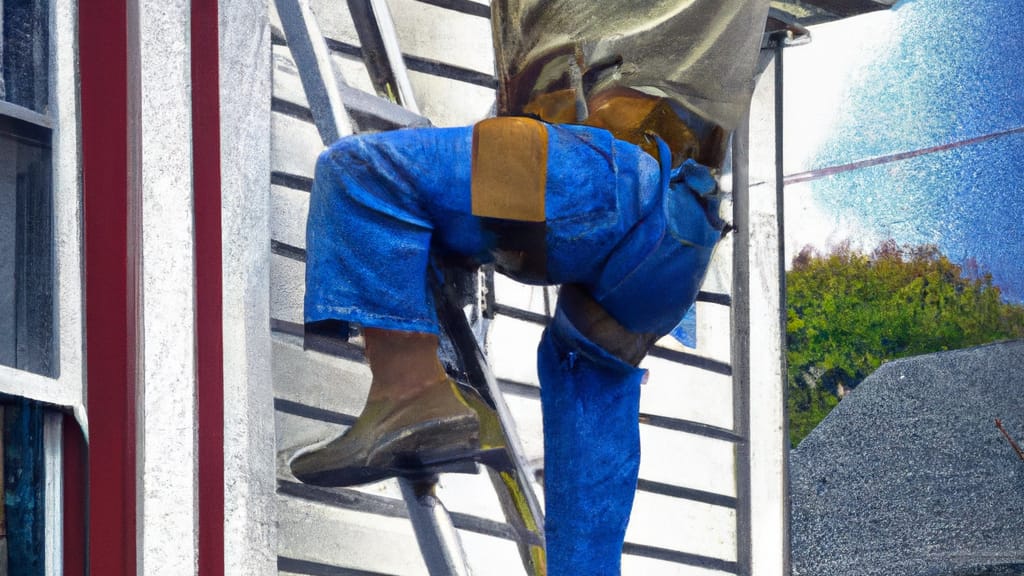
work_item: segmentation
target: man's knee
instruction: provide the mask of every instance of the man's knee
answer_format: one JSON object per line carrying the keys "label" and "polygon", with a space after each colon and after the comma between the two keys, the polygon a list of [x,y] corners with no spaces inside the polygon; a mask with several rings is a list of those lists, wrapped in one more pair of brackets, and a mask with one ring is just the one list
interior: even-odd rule
{"label": "man's knee", "polygon": [[336,182],[342,172],[347,172],[365,163],[365,149],[358,137],[351,136],[339,139],[319,154],[315,165],[314,180],[320,180]]}
{"label": "man's knee", "polygon": [[632,366],[637,366],[659,336],[655,334],[635,332],[628,330],[590,295],[581,285],[567,284],[560,289],[557,305],[580,334],[615,357]]}

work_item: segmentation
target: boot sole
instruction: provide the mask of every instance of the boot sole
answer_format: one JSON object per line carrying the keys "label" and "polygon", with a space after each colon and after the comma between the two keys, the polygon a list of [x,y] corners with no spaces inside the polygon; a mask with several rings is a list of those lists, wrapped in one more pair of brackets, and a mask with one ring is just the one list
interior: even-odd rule
{"label": "boot sole", "polygon": [[507,468],[508,457],[503,447],[490,449],[475,449],[433,454],[417,453],[400,453],[392,455],[389,461],[373,466],[353,466],[327,470],[295,477],[304,483],[324,487],[348,487],[375,482],[394,477],[398,477],[421,481],[443,473],[454,473],[475,474],[479,472],[478,464],[484,464],[500,470]]}

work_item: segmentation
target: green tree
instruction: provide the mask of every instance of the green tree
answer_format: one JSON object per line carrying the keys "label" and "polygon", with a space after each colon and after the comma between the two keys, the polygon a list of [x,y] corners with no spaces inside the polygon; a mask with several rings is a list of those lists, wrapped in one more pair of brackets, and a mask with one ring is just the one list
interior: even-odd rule
{"label": "green tree", "polygon": [[843,244],[824,255],[806,246],[794,259],[787,277],[788,404],[791,438],[794,446],[816,426],[838,402],[843,394],[856,386],[884,362],[902,357],[962,348],[1000,340],[1024,338],[1024,306],[1004,302],[990,274],[981,272],[973,259],[960,266],[952,262],[933,245],[904,247],[889,239],[868,255]]}

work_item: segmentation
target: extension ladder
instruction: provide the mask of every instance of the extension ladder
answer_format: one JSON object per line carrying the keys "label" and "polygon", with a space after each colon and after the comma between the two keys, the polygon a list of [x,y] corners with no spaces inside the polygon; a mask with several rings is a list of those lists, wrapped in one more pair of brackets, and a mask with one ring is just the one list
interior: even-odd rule
{"label": "extension ladder", "polygon": [[[780,331],[781,213],[780,180],[765,169],[772,145],[764,127],[780,119],[781,45],[767,42],[761,54],[776,51],[775,67],[764,74],[775,81],[776,114],[762,100],[751,129],[739,127],[732,142],[733,172],[722,183],[731,191],[734,230],[722,245],[698,299],[698,348],[690,352],[660,341],[644,362],[652,375],[641,401],[640,421],[645,453],[623,558],[624,574],[718,573],[761,576],[788,573],[785,540],[785,444],[780,410],[784,385]],[[350,133],[431,125],[418,108],[408,82],[411,71],[431,116],[439,123],[467,123],[485,115],[496,83],[479,54],[490,45],[481,32],[490,10],[484,0],[390,0],[410,52],[401,54],[385,0],[274,0],[281,27],[271,30],[276,62],[273,125],[271,302],[279,460],[325,425],[352,425],[365,370],[357,347],[303,339],[301,304],[304,234],[300,227],[312,182],[310,166],[320,147]],[[514,409],[526,451],[511,437],[507,462],[479,476],[442,475],[440,482],[386,482],[359,489],[320,489],[296,483],[279,467],[279,571],[291,575],[379,576],[385,574],[468,574],[470,565],[480,574],[542,574],[543,533],[540,484],[524,454],[539,458],[539,396],[534,377],[520,357],[550,318],[553,293],[545,288],[541,305],[536,294],[486,271],[481,277],[451,268],[435,288],[444,332],[442,359],[456,381],[475,390],[502,423],[502,436],[515,433],[505,401]],[[409,21],[428,10],[442,25],[424,27],[425,35],[479,25],[481,31],[466,42],[479,51],[459,49],[457,64],[430,58],[436,47],[416,45]],[[429,98],[439,78],[450,79],[457,91],[433,94],[456,106],[439,106]],[[479,347],[486,332],[492,363],[506,397],[498,392]],[[350,379],[338,399],[338,377]],[[310,2],[325,11],[314,17]]]}
{"label": "extension ladder", "polygon": [[[430,123],[418,113],[387,6],[380,0],[350,0],[348,4],[357,25],[364,51],[374,53],[378,57],[366,59],[371,79],[402,105],[371,97],[348,87],[331,64],[327,46],[306,0],[276,0],[276,6],[309,103],[315,125],[325,145],[354,132],[350,112],[373,117],[387,127],[425,126]],[[508,523],[516,535],[521,558],[528,574],[545,575],[543,539],[543,509],[534,487],[532,467],[526,461],[507,406],[488,366],[478,340],[463,311],[464,304],[479,304],[474,274],[447,269],[443,283],[435,283],[435,294],[442,331],[442,360],[458,384],[471,391],[468,396],[482,414],[491,414],[492,418],[482,417],[482,436],[491,433],[490,443],[505,445],[503,463],[485,467]],[[437,477],[414,480],[400,478],[399,483],[424,560],[432,576],[469,574],[463,550],[450,515],[434,491]]]}

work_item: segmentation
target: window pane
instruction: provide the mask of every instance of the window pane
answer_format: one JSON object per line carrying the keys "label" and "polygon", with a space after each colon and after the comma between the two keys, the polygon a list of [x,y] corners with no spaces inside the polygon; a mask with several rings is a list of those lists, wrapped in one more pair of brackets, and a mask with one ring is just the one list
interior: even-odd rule
{"label": "window pane", "polygon": [[48,0],[0,0],[0,86],[0,99],[43,113],[47,113],[48,89]]}
{"label": "window pane", "polygon": [[2,433],[2,456],[0,460],[0,475],[2,502],[0,509],[0,557],[0,576],[44,576],[44,530],[45,520],[43,446],[43,411],[41,407],[22,399],[9,399],[0,404],[0,429]]}
{"label": "window pane", "polygon": [[0,364],[50,376],[56,376],[56,364],[54,356],[53,246],[50,136],[48,131],[14,119],[0,117]]}

